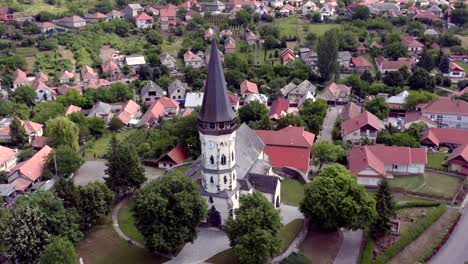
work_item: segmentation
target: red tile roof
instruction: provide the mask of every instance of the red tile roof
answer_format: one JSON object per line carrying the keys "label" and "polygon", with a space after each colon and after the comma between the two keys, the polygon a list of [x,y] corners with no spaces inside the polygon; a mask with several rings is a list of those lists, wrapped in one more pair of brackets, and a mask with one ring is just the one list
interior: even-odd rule
{"label": "red tile roof", "polygon": [[163,104],[158,100],[152,104],[146,112],[142,117],[140,123],[144,125],[145,126],[151,126],[154,122],[156,120],[160,117],[164,116],[165,113]]}
{"label": "red tile roof", "polygon": [[37,180],[42,174],[43,168],[45,164],[47,157],[52,151],[50,147],[46,145],[38,152],[28,160],[23,163],[16,168],[21,172],[21,174],[33,181]]}
{"label": "red tile roof", "polygon": [[187,156],[185,148],[182,144],[179,144],[175,147],[164,156],[166,156],[168,157],[177,164],[183,163],[187,158]]}
{"label": "red tile roof", "polygon": [[368,125],[374,128],[379,131],[382,130],[384,126],[381,120],[371,113],[367,111],[364,111],[363,113],[342,123],[341,128],[343,136],[344,135],[348,135],[361,128]]}
{"label": "red tile roof", "polygon": [[252,93],[258,94],[259,93],[257,84],[253,82],[251,82],[247,80],[244,80],[240,85],[241,94],[245,94]]}
{"label": "red tile roof", "polygon": [[82,109],[83,108],[73,105],[71,105],[66,109],[65,114],[65,115],[69,115],[76,112],[80,112]]}
{"label": "red tile roof", "polygon": [[113,61],[109,59],[101,65],[102,71],[105,72],[115,71],[119,70],[119,68],[117,64]]}
{"label": "red tile roof", "polygon": [[450,62],[450,69],[451,71],[455,71],[464,72],[464,69],[456,63],[454,62]]}
{"label": "red tile roof", "polygon": [[276,131],[272,130],[255,130],[256,133],[265,144],[268,145],[296,147],[309,148],[312,146],[315,138],[314,134],[307,131],[302,127],[289,126]]}
{"label": "red tile roof", "polygon": [[368,146],[361,146],[352,148],[348,153],[349,169],[353,174],[357,174],[367,168],[371,168],[382,176],[386,176],[385,165],[399,165],[422,164],[427,164],[427,158],[426,149],[422,148],[414,148],[393,146],[375,145],[370,145]]}
{"label": "red tile roof", "polygon": [[15,150],[5,147],[0,145],[0,165],[2,165],[16,155],[16,154]]}
{"label": "red tile roof", "polygon": [[144,12],[140,13],[135,19],[136,20],[153,20],[153,18]]}
{"label": "red tile roof", "polygon": [[286,54],[283,54],[282,58],[283,62],[295,61],[295,57],[292,54],[288,53],[284,53]]}
{"label": "red tile roof", "polygon": [[33,182],[29,180],[21,177],[19,177],[17,178],[11,182],[9,183],[13,185],[16,191],[25,191],[32,183]]}
{"label": "red tile roof", "polygon": [[407,66],[409,70],[415,63],[414,59],[409,58],[399,58],[398,60],[394,61],[390,61],[386,59],[382,56],[379,56],[376,60],[376,64],[383,70],[397,70],[403,67],[403,66]]}
{"label": "red tile roof", "polygon": [[97,13],[89,14],[85,14],[85,16],[84,17],[88,19],[107,19],[107,16],[99,12],[95,12]]}
{"label": "red tile roof", "polygon": [[321,98],[327,101],[334,101],[340,98],[341,97],[347,97],[350,93],[352,88],[342,84],[338,84],[334,82],[330,82],[324,89],[320,95]]}
{"label": "red tile roof", "polygon": [[439,16],[429,11],[422,11],[418,13],[413,17],[416,19],[420,19],[437,20],[435,21],[442,19]]}
{"label": "red tile roof", "polygon": [[464,130],[448,128],[429,128],[424,131],[421,136],[420,142],[424,144],[429,144],[431,143],[437,146],[441,144],[452,144],[461,145],[468,144],[468,130]]}
{"label": "red tile roof", "polygon": [[23,83],[28,81],[27,77],[25,72],[19,69],[16,69],[13,75],[14,77],[13,83]]}
{"label": "red tile roof", "polygon": [[73,78],[74,77],[74,73],[67,70],[65,70],[62,74],[60,78],[60,80],[64,80]]}
{"label": "red tile roof", "polygon": [[26,120],[27,121],[21,121],[23,126],[25,129],[27,134],[29,135],[33,133],[36,133],[42,129],[43,125],[41,124]]}
{"label": "red tile roof", "polygon": [[468,115],[468,102],[463,100],[459,100],[452,98],[445,97],[441,97],[429,103],[424,105],[421,110],[422,113],[439,114],[464,115]]}
{"label": "red tile roof", "polygon": [[179,106],[179,102],[176,100],[166,97],[162,97],[157,99],[164,107],[165,108],[175,108]]}
{"label": "red tile roof", "polygon": [[455,149],[450,156],[449,155],[448,161],[452,160],[458,157],[460,157],[467,162],[468,162],[468,144],[464,144],[466,145],[462,145]]}
{"label": "red tile roof", "polygon": [[235,95],[229,94],[231,95],[228,95],[229,100],[232,106],[237,106],[239,102],[239,97]]}
{"label": "red tile roof", "polygon": [[56,25],[50,22],[42,22],[44,23],[39,23],[37,24],[39,28],[52,28],[56,27]]}
{"label": "red tile roof", "polygon": [[195,54],[190,50],[188,50],[184,55],[184,62],[201,62],[203,61],[200,57]]}
{"label": "red tile roof", "polygon": [[272,167],[292,167],[298,169],[303,172],[307,173],[309,169],[310,157],[310,150],[305,148],[298,148],[282,146],[269,146],[267,145],[264,150],[267,155],[272,163]]}
{"label": "red tile roof", "polygon": [[91,79],[96,78],[96,75],[94,71],[90,66],[86,65],[84,65],[81,71],[82,78],[85,79]]}
{"label": "red tile roof", "polygon": [[121,111],[117,117],[121,121],[126,125],[128,125],[130,122],[140,110],[140,107],[137,103],[132,100],[128,100],[123,106]]}
{"label": "red tile roof", "polygon": [[177,7],[173,5],[167,5],[169,6],[160,9],[160,17],[175,17],[177,12]]}
{"label": "red tile roof", "polygon": [[279,98],[273,102],[271,106],[268,114],[270,119],[278,119],[281,117],[282,113],[287,113],[289,108],[290,103],[289,100],[283,97],[284,98]]}
{"label": "red tile roof", "polygon": [[420,42],[415,37],[407,35],[401,41],[401,43],[408,47],[415,48],[422,48],[425,46]]}
{"label": "red tile roof", "polygon": [[352,64],[356,67],[372,67],[371,65],[364,57],[360,56],[351,59]]}
{"label": "red tile roof", "polygon": [[35,149],[41,149],[47,145],[48,141],[48,137],[42,136],[36,136],[33,141],[32,146]]}
{"label": "red tile roof", "polygon": [[424,121],[426,122],[434,125],[437,126],[437,123],[430,119],[422,115],[422,113],[418,111],[413,111],[405,113],[405,119],[404,117],[405,124],[417,121]]}

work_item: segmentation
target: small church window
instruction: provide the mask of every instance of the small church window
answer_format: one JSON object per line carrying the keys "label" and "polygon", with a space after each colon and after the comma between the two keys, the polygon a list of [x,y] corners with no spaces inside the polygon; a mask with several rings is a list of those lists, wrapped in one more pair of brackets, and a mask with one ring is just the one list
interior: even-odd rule
{"label": "small church window", "polygon": [[224,155],[222,155],[221,160],[221,165],[226,165],[226,156]]}
{"label": "small church window", "polygon": [[232,152],[231,155],[231,160],[234,161],[234,152]]}
{"label": "small church window", "polygon": [[224,184],[227,184],[227,178],[228,177],[224,176]]}
{"label": "small church window", "polygon": [[210,183],[214,183],[213,176],[211,176],[210,179]]}
{"label": "small church window", "polygon": [[208,202],[213,203],[213,199],[210,195],[209,200],[210,201]]}
{"label": "small church window", "polygon": [[238,198],[237,191],[235,194],[235,198],[237,201]]}
{"label": "small church window", "polygon": [[210,156],[210,162],[213,166],[214,162],[214,157],[212,156]]}

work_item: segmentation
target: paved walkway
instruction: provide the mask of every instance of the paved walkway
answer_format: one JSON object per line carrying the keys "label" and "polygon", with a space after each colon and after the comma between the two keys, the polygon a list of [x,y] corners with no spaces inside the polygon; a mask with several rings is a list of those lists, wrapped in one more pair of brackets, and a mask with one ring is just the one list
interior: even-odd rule
{"label": "paved walkway", "polygon": [[281,204],[280,207],[282,220],[281,221],[283,224],[287,224],[296,219],[303,219],[304,217],[302,213],[300,212],[298,207],[291,206],[283,204]]}
{"label": "paved walkway", "polygon": [[335,259],[334,264],[352,264],[357,263],[361,247],[362,242],[363,234],[362,230],[355,231],[343,231],[343,240],[338,254]]}
{"label": "paved walkway", "polygon": [[333,128],[338,116],[341,114],[343,106],[330,106],[328,109],[326,116],[323,122],[322,127],[318,141],[327,141],[332,142],[332,134]]}
{"label": "paved walkway", "polygon": [[118,219],[118,215],[121,208],[125,202],[129,199],[127,198],[119,202],[112,212],[112,220],[114,228],[118,235],[123,239],[131,243],[136,246],[141,248],[145,248],[145,247],[142,243],[135,241],[131,239],[123,233],[119,226]]}

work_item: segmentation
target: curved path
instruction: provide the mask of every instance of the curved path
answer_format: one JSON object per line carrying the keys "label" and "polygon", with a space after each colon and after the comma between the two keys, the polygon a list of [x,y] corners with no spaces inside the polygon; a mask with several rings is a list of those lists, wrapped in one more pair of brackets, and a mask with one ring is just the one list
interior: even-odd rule
{"label": "curved path", "polygon": [[119,212],[125,202],[128,201],[128,198],[125,198],[116,205],[118,206],[115,206],[112,212],[112,220],[114,229],[121,238],[136,246],[141,248],[145,248],[145,246],[141,243],[130,238],[124,234],[122,230],[121,230],[118,222],[118,218]]}

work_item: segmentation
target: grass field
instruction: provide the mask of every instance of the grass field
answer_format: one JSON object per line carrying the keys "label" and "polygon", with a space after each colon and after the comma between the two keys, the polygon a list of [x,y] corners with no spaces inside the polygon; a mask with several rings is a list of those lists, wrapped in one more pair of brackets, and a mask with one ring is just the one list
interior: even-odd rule
{"label": "grass field", "polygon": [[[102,158],[106,152],[111,138],[111,134],[109,133],[102,136],[102,137],[97,140],[92,142],[88,142],[85,149],[85,159],[87,160],[91,160],[95,159]],[[116,133],[116,136],[119,141],[122,141],[136,131],[137,130],[125,130],[120,132]]]}
{"label": "grass field", "polygon": [[427,172],[422,176],[413,176],[397,177],[389,181],[391,187],[403,188],[403,189],[416,192],[434,195],[439,195],[447,197],[451,197],[455,195],[459,188],[462,181],[460,178],[454,177],[439,173],[433,172]]}
{"label": "grass field", "polygon": [[171,55],[176,57],[179,50],[181,49],[182,45],[182,39],[175,39],[174,42],[170,43],[168,42],[167,38],[164,38],[161,47],[161,54],[168,53]]}
{"label": "grass field", "polygon": [[303,20],[297,15],[294,15],[289,17],[277,19],[274,23],[279,27],[280,37],[287,36],[296,36],[302,41],[309,32],[313,32],[319,36],[323,35],[328,30],[339,27],[339,24],[310,24]]}
{"label": "grass field", "polygon": [[466,71],[464,72],[468,72],[468,63],[461,62],[457,62],[458,65],[462,67],[464,67],[462,68]]}
{"label": "grass field", "polygon": [[299,204],[302,200],[304,196],[304,193],[305,185],[296,180],[292,179],[286,179],[281,182],[281,198],[282,202],[288,205],[295,206],[299,206]]}
{"label": "grass field", "polygon": [[131,209],[133,205],[133,200],[129,201],[123,205],[119,212],[118,218],[118,222],[121,229],[123,233],[132,239],[141,243],[144,243],[144,237],[138,230],[135,225],[135,220],[133,215]]}
{"label": "grass field", "polygon": [[0,0],[0,5],[4,5],[9,6],[16,10],[15,15],[23,16],[28,15],[35,15],[42,11],[46,11],[55,14],[60,14],[68,10],[67,6],[62,1],[62,5],[51,5],[47,4],[44,0],[36,0],[32,1],[28,4],[24,4],[20,3],[16,0],[11,1],[9,0]]}
{"label": "grass field", "polygon": [[468,49],[468,36],[464,36],[458,35],[456,36],[461,39],[462,43],[462,47],[466,49]]}
{"label": "grass field", "polygon": [[443,169],[442,163],[446,160],[449,155],[448,153],[428,153],[428,167],[436,169]]}

